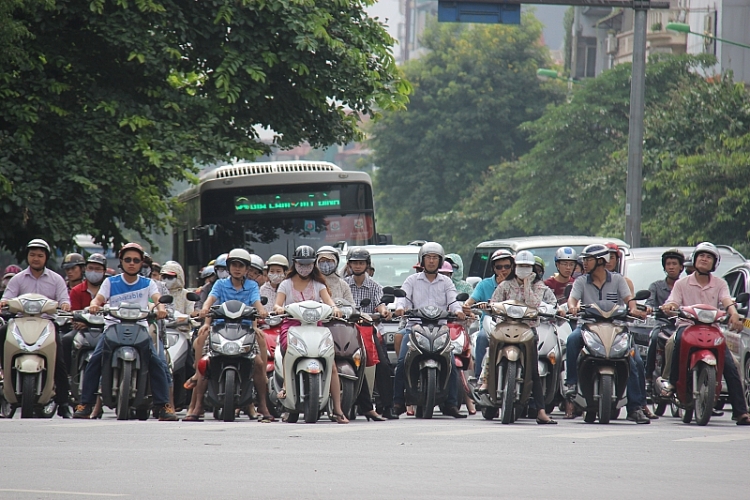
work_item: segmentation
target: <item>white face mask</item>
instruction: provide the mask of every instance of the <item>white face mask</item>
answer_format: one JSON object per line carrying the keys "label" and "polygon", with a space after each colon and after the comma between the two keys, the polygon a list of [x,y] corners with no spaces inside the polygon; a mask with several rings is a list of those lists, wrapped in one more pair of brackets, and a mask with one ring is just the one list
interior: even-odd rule
{"label": "white face mask", "polygon": [[224,269],[220,269],[216,271],[216,276],[217,274],[218,279],[224,279],[230,276],[228,270]]}
{"label": "white face mask", "polygon": [[166,288],[172,290],[170,289],[176,288],[177,284],[177,279],[175,278],[163,278],[163,283],[165,284]]}
{"label": "white face mask", "polygon": [[268,276],[269,281],[273,284],[277,284],[281,283],[284,279],[285,275],[281,273],[269,273]]}
{"label": "white face mask", "polygon": [[530,266],[517,266],[516,269],[516,276],[521,279],[523,280],[532,275],[534,269]]}

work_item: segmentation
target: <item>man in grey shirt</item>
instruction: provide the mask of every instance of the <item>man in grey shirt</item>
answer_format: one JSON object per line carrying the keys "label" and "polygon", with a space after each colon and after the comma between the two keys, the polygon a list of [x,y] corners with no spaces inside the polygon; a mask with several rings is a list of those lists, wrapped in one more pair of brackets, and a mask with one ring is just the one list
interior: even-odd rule
{"label": "man in grey shirt", "polygon": [[[409,276],[401,287],[407,297],[397,298],[395,316],[402,316],[406,309],[417,309],[428,306],[435,306],[444,310],[450,310],[460,319],[465,319],[461,303],[456,301],[457,291],[451,279],[438,273],[445,259],[445,252],[440,244],[433,242],[427,242],[420,249],[419,260],[425,271]],[[399,414],[405,412],[404,399],[405,378],[404,369],[404,362],[408,349],[410,330],[409,326],[401,332],[405,337],[402,342],[394,379],[394,413]],[[459,414],[457,396],[457,374],[454,362],[451,355],[452,369],[450,374],[449,389],[444,414],[458,418],[466,418],[466,415]]]}
{"label": "man in grey shirt", "polygon": [[[573,286],[568,302],[569,314],[577,314],[581,304],[599,304],[605,308],[614,305],[629,305],[630,314],[639,317],[646,316],[643,312],[637,310],[635,301],[631,301],[632,297],[627,283],[622,275],[608,272],[604,267],[609,258],[609,250],[605,245],[593,244],[586,247],[582,253],[585,274],[577,278]],[[627,384],[628,404],[628,420],[641,424],[647,424],[651,421],[644,413],[643,409],[646,405],[645,380],[645,370],[641,359],[635,350],[635,356],[630,358],[631,369]],[[577,359],[584,344],[580,326],[568,336],[566,359],[567,365],[566,394],[571,395],[575,393],[578,381],[577,366]],[[568,408],[565,418],[573,418],[572,409]]]}

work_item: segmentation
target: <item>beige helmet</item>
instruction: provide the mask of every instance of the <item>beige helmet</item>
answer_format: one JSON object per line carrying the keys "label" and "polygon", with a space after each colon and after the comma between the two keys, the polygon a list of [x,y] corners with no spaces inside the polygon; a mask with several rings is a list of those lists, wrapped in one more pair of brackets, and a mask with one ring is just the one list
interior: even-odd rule
{"label": "beige helmet", "polygon": [[228,268],[234,260],[243,262],[247,267],[252,266],[252,257],[250,253],[244,249],[240,248],[236,248],[227,253],[226,262]]}
{"label": "beige helmet", "polygon": [[289,271],[289,263],[288,259],[284,256],[280,254],[274,254],[265,262],[266,266],[276,265],[283,267],[285,271]]}

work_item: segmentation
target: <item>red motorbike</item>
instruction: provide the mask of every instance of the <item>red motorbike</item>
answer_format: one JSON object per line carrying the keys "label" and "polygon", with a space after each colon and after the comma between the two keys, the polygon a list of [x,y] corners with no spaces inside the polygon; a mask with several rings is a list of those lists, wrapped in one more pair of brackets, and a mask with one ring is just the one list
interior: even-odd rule
{"label": "red motorbike", "polygon": [[459,409],[464,402],[466,394],[471,394],[467,381],[466,372],[469,368],[471,359],[471,342],[467,330],[462,322],[448,322],[448,324],[455,362],[458,373],[458,381],[459,385],[457,398]]}
{"label": "red motorbike", "polygon": [[[283,318],[279,316],[269,316],[268,318],[256,320],[258,327],[264,334],[267,346],[267,360],[266,371],[269,382],[274,375],[274,365],[275,353],[277,346]],[[277,418],[281,417],[282,409],[279,407],[274,407],[267,395],[267,405],[272,414]]]}
{"label": "red motorbike", "polygon": [[718,325],[728,319],[727,313],[709,305],[698,304],[687,307],[681,307],[678,312],[678,317],[692,321],[693,325],[689,326],[683,331],[679,346],[679,375],[674,392],[673,401],[676,406],[684,409],[683,423],[691,423],[694,412],[697,425],[705,426],[709,422],[715,404],[721,392],[721,383],[725,359],[725,338]]}

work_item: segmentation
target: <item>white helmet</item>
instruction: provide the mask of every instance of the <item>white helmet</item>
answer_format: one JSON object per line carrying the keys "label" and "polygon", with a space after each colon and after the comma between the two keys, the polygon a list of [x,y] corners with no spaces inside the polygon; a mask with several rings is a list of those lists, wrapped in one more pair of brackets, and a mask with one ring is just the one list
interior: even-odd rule
{"label": "white helmet", "polygon": [[435,242],[427,242],[422,245],[418,254],[419,263],[424,266],[423,260],[426,255],[431,254],[438,255],[439,259],[438,269],[440,269],[445,259],[445,252],[443,248],[439,243]]}
{"label": "white helmet", "polygon": [[273,254],[266,262],[266,266],[276,265],[284,268],[284,270],[289,270],[289,263],[288,259],[284,256],[280,254]]}
{"label": "white helmet", "polygon": [[337,249],[331,246],[322,246],[317,250],[316,255],[316,259],[320,257],[321,255],[325,255],[329,254],[335,261],[337,267],[340,261],[340,257],[339,253]]}
{"label": "white helmet", "polygon": [[493,263],[497,260],[507,259],[514,260],[514,256],[512,252],[506,249],[499,249],[493,253],[490,259],[490,262]]}
{"label": "white helmet", "polygon": [[692,256],[693,266],[694,266],[698,256],[701,253],[708,253],[714,257],[714,262],[712,267],[711,272],[715,271],[719,264],[721,259],[720,253],[715,245],[709,242],[702,242],[697,245],[694,251]]}
{"label": "white helmet", "polygon": [[251,254],[244,249],[240,248],[235,248],[228,253],[226,259],[226,264],[228,268],[232,261],[236,260],[244,263],[248,267],[252,265],[252,259]]}
{"label": "white helmet", "polygon": [[530,251],[524,250],[517,253],[515,257],[515,263],[518,267],[518,265],[524,265],[533,266],[536,262],[533,255]]}
{"label": "white helmet", "polygon": [[51,249],[48,243],[44,239],[37,238],[32,240],[28,242],[27,247],[27,251],[32,248],[36,248],[41,249],[46,252],[48,258],[51,252]]}
{"label": "white helmet", "polygon": [[250,267],[254,268],[262,273],[264,270],[265,264],[262,258],[259,256],[255,254],[251,254],[250,257]]}

